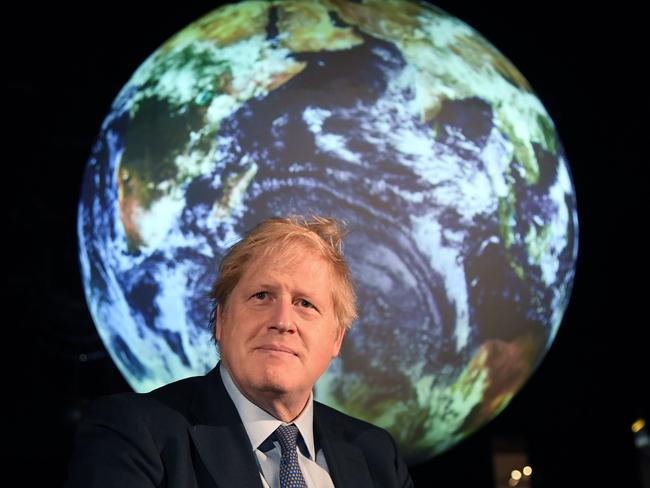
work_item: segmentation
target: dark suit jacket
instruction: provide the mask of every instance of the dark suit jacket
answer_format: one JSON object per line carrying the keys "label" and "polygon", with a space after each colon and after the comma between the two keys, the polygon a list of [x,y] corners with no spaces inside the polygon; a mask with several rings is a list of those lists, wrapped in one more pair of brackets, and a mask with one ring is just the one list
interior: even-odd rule
{"label": "dark suit jacket", "polygon": [[[146,394],[127,393],[110,396],[95,403],[77,429],[74,451],[69,466],[68,488],[125,488],[156,487],[203,488],[211,487],[234,488],[262,488],[260,474],[250,442],[237,411],[223,384],[217,367],[206,375],[178,381]],[[336,488],[411,487],[412,481],[391,436],[384,430],[341,413],[315,401],[314,408],[314,431],[316,441],[324,451],[331,477]]]}

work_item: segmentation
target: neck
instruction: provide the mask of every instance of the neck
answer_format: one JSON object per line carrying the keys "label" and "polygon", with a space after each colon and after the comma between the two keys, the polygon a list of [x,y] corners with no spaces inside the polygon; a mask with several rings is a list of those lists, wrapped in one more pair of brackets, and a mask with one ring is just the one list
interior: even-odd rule
{"label": "neck", "polygon": [[239,382],[225,363],[222,363],[236,389],[249,401],[277,419],[287,423],[291,422],[301,414],[307,405],[311,397],[311,390],[296,392],[287,392],[272,388],[259,389],[253,388],[247,388]]}
{"label": "neck", "polygon": [[253,398],[248,395],[244,392],[242,392],[250,401],[274,417],[286,423],[290,423],[300,415],[305,408],[310,398],[309,394],[305,397],[293,399],[283,397],[278,397],[277,393],[271,392],[267,394],[262,393],[257,395]]}

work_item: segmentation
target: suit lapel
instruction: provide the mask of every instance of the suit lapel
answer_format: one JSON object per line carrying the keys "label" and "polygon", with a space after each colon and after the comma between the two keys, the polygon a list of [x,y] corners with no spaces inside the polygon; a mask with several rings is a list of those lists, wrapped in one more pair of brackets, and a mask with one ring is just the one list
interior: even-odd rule
{"label": "suit lapel", "polygon": [[190,435],[200,457],[217,486],[226,487],[261,488],[262,486],[258,467],[248,437],[234,405],[225,389],[217,365],[204,379],[204,384],[197,392],[191,408],[197,421],[190,431]]}
{"label": "suit lapel", "polygon": [[325,455],[330,475],[336,488],[370,488],[374,486],[365,458],[361,449],[346,441],[342,426],[326,415],[319,404],[315,402],[314,421],[315,435]]}
{"label": "suit lapel", "polygon": [[[258,468],[250,442],[238,413],[223,384],[217,365],[203,380],[192,402],[191,410],[196,420],[189,433],[199,455],[216,486],[227,488],[235,486],[243,488],[261,488],[262,484]],[[336,488],[370,488],[374,486],[363,452],[357,447],[347,441],[343,427],[315,401],[314,406],[314,422],[315,436],[325,455],[330,475]]]}
{"label": "suit lapel", "polygon": [[249,447],[250,444],[247,437],[242,435],[233,428],[200,425],[192,427],[191,436],[201,459],[217,486],[224,487],[233,487],[258,488],[262,487],[259,471]]}

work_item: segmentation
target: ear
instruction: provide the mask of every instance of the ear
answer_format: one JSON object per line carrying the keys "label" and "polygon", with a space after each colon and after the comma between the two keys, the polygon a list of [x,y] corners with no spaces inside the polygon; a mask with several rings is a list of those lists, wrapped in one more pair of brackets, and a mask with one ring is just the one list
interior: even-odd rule
{"label": "ear", "polygon": [[332,357],[337,357],[340,351],[341,346],[346,332],[344,328],[341,328],[341,330],[336,332],[336,338],[333,346]]}
{"label": "ear", "polygon": [[221,303],[218,303],[214,319],[215,321],[215,339],[217,343],[220,341],[222,330],[222,325],[223,319],[222,317],[224,309]]}

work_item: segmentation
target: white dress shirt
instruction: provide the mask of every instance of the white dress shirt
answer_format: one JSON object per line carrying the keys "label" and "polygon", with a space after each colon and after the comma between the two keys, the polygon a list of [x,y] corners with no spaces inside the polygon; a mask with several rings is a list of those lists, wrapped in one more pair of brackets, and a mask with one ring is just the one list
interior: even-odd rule
{"label": "white dress shirt", "polygon": [[[232,379],[226,367],[221,363],[220,373],[225,387],[239,414],[249,438],[255,454],[264,488],[280,488],[279,473],[280,469],[281,451],[279,443],[275,438],[272,442],[269,438],[281,424],[285,424],[248,400],[240,391]],[[319,448],[316,453],[313,431],[313,394],[311,394],[308,402],[303,411],[292,423],[296,425],[300,433],[298,440],[298,456],[299,464],[308,488],[334,488],[329,472],[323,451]]]}

